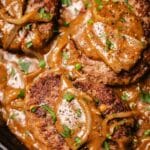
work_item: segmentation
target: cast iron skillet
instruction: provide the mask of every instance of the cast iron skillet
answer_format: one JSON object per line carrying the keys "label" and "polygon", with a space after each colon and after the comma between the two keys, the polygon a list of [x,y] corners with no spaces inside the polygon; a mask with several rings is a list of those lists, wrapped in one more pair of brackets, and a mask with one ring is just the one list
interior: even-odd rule
{"label": "cast iron skillet", "polygon": [[[27,149],[15,136],[11,133],[9,129],[6,125],[6,123],[2,120],[1,113],[0,116],[0,150],[27,150]],[[5,147],[7,148],[2,148]]]}

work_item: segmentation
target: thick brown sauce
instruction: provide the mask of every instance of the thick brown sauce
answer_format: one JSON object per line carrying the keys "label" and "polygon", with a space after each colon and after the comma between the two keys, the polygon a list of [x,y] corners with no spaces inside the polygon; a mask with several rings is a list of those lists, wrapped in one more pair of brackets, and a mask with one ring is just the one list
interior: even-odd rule
{"label": "thick brown sauce", "polygon": [[[26,125],[26,113],[24,107],[25,98],[17,98],[19,93],[21,89],[26,89],[26,86],[30,84],[32,81],[42,70],[38,65],[38,60],[25,57],[20,58],[24,61],[30,62],[30,66],[27,74],[24,73],[20,68],[18,64],[19,58],[18,56],[9,54],[5,52],[0,51],[0,101],[3,106],[1,109],[4,118],[12,132],[30,149],[44,149],[40,144],[40,142],[36,141]],[[127,96],[126,102],[128,103],[132,110],[139,111],[140,115],[138,122],[139,122],[139,129],[134,139],[135,149],[140,150],[150,150],[150,139],[148,136],[144,136],[144,132],[150,128],[150,108],[149,104],[142,102],[140,95],[141,91],[142,90],[150,92],[150,76],[147,76],[146,79],[134,85],[128,87],[120,88],[115,89],[117,94],[121,97],[126,94]],[[61,68],[65,68],[69,74],[73,74],[80,77],[80,74],[74,70],[74,61],[72,66],[64,66],[62,62],[61,54],[62,50],[66,45],[68,41],[68,35],[72,32],[76,32],[71,30],[71,32],[66,32],[66,29],[62,29],[62,34],[66,34],[62,38],[58,38],[56,44],[59,43],[55,48],[55,49],[49,53],[51,54],[45,55],[45,58],[48,62],[47,66],[52,67],[56,67],[60,66]],[[85,137],[85,140],[89,142],[89,148],[92,150],[97,150],[100,144],[98,137],[100,137],[101,126],[102,120],[98,116],[99,111],[95,110],[93,103],[89,101],[88,106],[91,110],[92,120],[92,125],[93,129],[90,129],[90,138]],[[135,30],[134,25],[125,32],[132,37],[136,38],[137,40],[141,40],[142,34],[143,34],[141,30]],[[98,55],[95,52],[89,53],[94,59],[99,59],[94,57],[97,56],[105,60],[107,56]],[[83,98],[85,96],[78,92],[77,95],[77,99]],[[70,139],[66,142],[73,146],[72,143],[72,139]],[[117,70],[107,62],[116,72],[121,70]],[[72,88],[68,82],[67,88]],[[57,127],[61,129],[58,121]],[[73,25],[74,26],[80,22],[75,22]],[[124,5],[120,7],[124,10]],[[86,15],[89,17],[88,20],[91,18],[90,15]],[[132,35],[133,31],[137,34]],[[141,46],[139,46],[139,51],[141,50]],[[128,66],[124,68],[128,70]],[[141,29],[140,24],[138,29]],[[73,90],[74,94],[77,92]],[[85,53],[88,55],[88,51]],[[106,12],[102,12],[101,16],[102,14]],[[134,16],[130,16],[134,18],[135,20]],[[132,33],[129,31],[132,30]],[[117,69],[119,68],[117,65]],[[15,75],[13,74],[15,71]],[[100,140],[103,141],[103,139]]]}

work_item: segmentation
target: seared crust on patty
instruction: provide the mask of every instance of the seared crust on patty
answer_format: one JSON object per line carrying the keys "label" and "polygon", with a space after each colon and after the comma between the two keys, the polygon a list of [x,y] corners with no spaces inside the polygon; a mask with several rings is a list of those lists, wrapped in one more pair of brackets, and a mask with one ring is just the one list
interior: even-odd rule
{"label": "seared crust on patty", "polygon": [[[45,73],[40,75],[32,84],[29,89],[26,100],[27,120],[28,127],[29,129],[32,133],[34,137],[38,140],[41,145],[39,146],[44,150],[50,150],[48,149],[55,150],[69,150],[69,148],[62,137],[59,135],[56,129],[53,121],[51,117],[47,112],[47,111],[42,108],[42,105],[46,104],[46,105],[52,109],[53,109],[57,99],[59,95],[60,78],[61,76],[60,74],[54,73],[48,71],[48,72]],[[35,112],[31,111],[31,108],[36,108]]]}
{"label": "seared crust on patty", "polygon": [[[109,115],[121,112],[124,112],[131,111],[128,105],[121,100],[115,93],[112,89],[112,88],[106,86],[102,84],[98,84],[88,81],[90,80],[82,79],[78,79],[73,83],[76,88],[80,90],[85,92],[91,96],[96,102],[97,107],[100,109],[101,113],[103,118],[107,118],[108,116]],[[134,131],[133,129],[135,126],[135,122],[134,118],[131,117],[130,119],[132,119],[132,123],[130,124],[126,124],[126,123],[122,125],[115,131],[114,130],[114,134],[112,135],[114,139],[117,139],[124,136],[130,137],[130,134]],[[113,123],[114,120],[110,121],[110,124],[114,124]],[[129,139],[128,143],[130,141]],[[116,120],[119,121],[121,120]]]}

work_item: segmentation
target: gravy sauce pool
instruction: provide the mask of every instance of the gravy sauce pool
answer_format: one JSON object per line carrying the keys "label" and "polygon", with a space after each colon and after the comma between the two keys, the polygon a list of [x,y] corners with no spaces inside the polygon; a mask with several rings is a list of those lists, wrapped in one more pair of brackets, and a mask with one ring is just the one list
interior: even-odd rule
{"label": "gravy sauce pool", "polygon": [[[31,133],[26,125],[26,113],[24,109],[24,101],[25,103],[23,89],[26,89],[26,85],[30,83],[37,74],[43,70],[38,67],[38,60],[25,57],[21,57],[15,56],[15,59],[11,59],[14,61],[9,61],[6,57],[5,59],[6,52],[1,52],[1,62],[0,66],[1,70],[0,75],[2,81],[0,82],[1,92],[0,100],[3,106],[1,109],[4,118],[12,132],[30,149],[36,148],[34,149],[42,149],[39,143],[35,139]],[[141,91],[146,92],[150,92],[150,75],[146,79],[134,85],[128,87],[120,88],[115,89],[116,93],[122,98],[122,100],[128,103],[132,110],[137,110],[140,114],[138,121],[138,130],[136,135],[134,139],[134,145],[135,149],[140,150],[149,150],[150,146],[150,139],[148,134],[150,121],[149,114],[150,116],[150,108],[148,103],[144,101],[141,95]],[[90,133],[89,140],[88,138],[89,143],[89,147],[94,150],[98,148],[94,147],[101,142],[97,137],[99,137],[99,131],[98,127],[100,127],[101,121],[99,117],[96,116],[97,112],[93,111],[92,116],[93,128],[96,128],[96,130]],[[17,62],[21,59],[24,61],[31,62],[30,67],[28,68],[30,72],[27,74],[23,72]],[[10,64],[14,67],[15,72],[14,74],[7,69]],[[95,110],[91,103],[88,103],[89,107]],[[80,93],[75,92],[80,98]],[[12,77],[12,73],[16,77],[14,78]],[[20,85],[20,78],[22,83]],[[97,141],[92,139],[98,139],[98,141]],[[92,144],[90,141],[91,138]],[[103,141],[103,139],[100,140]],[[59,126],[58,129],[59,131]]]}
{"label": "gravy sauce pool", "polygon": [[[40,67],[39,60],[22,56],[22,57],[15,55],[10,54],[1,50],[0,53],[0,101],[2,105],[0,111],[12,132],[30,149],[42,149],[41,143],[38,141],[36,139],[29,130],[26,124],[26,114],[24,106],[25,100],[25,96],[26,88],[38,74],[44,71],[43,67]],[[115,92],[117,93],[122,100],[127,102],[133,111],[137,111],[141,114],[138,119],[138,130],[133,140],[134,142],[134,146],[136,150],[150,150],[150,107],[149,103],[150,95],[150,74],[144,80],[134,85],[129,86],[121,88],[115,88]],[[67,45],[68,41],[68,36],[72,35],[80,28],[75,28],[76,24],[80,24],[86,32],[87,33],[98,34],[99,28],[105,25],[106,27],[100,32],[111,32],[113,27],[106,19],[102,18],[97,18],[93,17],[95,12],[90,13],[88,11],[86,14],[82,14],[79,18],[78,22],[74,21],[72,26],[74,26],[74,30],[68,32],[65,28],[61,28],[63,37],[54,42],[52,48],[51,46],[52,51],[44,56],[46,64],[46,70],[50,67],[54,68],[59,66],[67,71],[67,73],[72,75],[79,76],[81,75],[74,69],[74,64],[79,60],[73,60],[76,62],[71,62],[73,65],[65,65],[65,62],[62,63],[62,49]],[[127,40],[125,43],[131,43],[131,47],[127,47],[127,50],[134,46],[137,51],[138,48],[137,58],[138,58],[143,48],[141,44],[144,40],[143,39],[143,32],[139,23],[136,19],[134,15],[128,13],[122,15],[128,20],[132,19],[135,20],[133,24],[130,23],[130,21],[125,25],[123,25],[123,28],[130,26],[124,33],[121,31],[121,35],[127,36]],[[90,107],[92,111],[89,114],[89,121],[92,115],[92,125],[93,129],[89,129],[90,131],[90,138],[88,139],[90,150],[97,150],[97,145],[101,144],[97,137],[99,137],[99,129],[101,122],[101,118],[97,117],[97,113],[100,113],[95,110],[93,103],[89,102],[86,107]],[[82,51],[86,49],[85,53],[94,59],[103,59],[114,71],[118,72],[122,69],[128,70],[134,63],[129,61],[126,63],[131,65],[128,66],[112,66],[116,60],[109,59],[114,62],[112,63],[106,61],[109,56],[107,56],[106,52],[95,52],[92,48],[94,43],[90,43],[90,47],[89,52],[85,46],[84,48],[80,42],[79,45]],[[71,10],[72,17],[69,18],[68,22],[75,19],[79,15],[79,11],[84,13],[85,6],[82,1],[74,1],[72,6],[68,7],[64,12],[67,17]],[[62,115],[59,110],[64,109],[64,103],[61,97],[56,110],[58,114],[62,119],[58,121],[57,127],[58,131],[62,131],[61,125],[63,121]],[[78,105],[85,105],[80,103],[80,99],[86,96],[82,93],[78,92],[71,87],[69,83],[68,84],[67,88],[73,92],[77,96],[77,100],[74,102],[73,107],[74,108]],[[102,41],[107,39],[102,37],[100,43],[97,43],[97,39],[94,41],[98,46],[103,47]],[[72,139],[70,139],[66,142],[74,148],[74,146],[72,143]],[[92,22],[96,20],[97,22],[90,25],[86,23],[91,19]],[[72,38],[83,41],[88,39],[79,39],[77,34],[76,37],[72,37]],[[119,46],[117,37],[114,40],[115,45]],[[125,12],[127,8],[121,5],[119,10],[123,9]],[[113,12],[114,5],[112,8],[113,3],[110,3],[110,5],[104,7],[111,7]],[[115,18],[114,19],[109,13],[108,16],[113,22]],[[79,121],[84,122],[86,115],[82,115],[85,116]],[[118,28],[121,23],[117,21],[116,23]],[[101,12],[101,16],[106,13],[104,9],[104,12]],[[136,27],[135,29],[135,24],[139,26],[138,31]],[[129,58],[125,53],[123,57]],[[66,90],[66,87],[62,93]],[[88,98],[90,102],[90,97],[88,97]],[[68,46],[67,49],[71,48]],[[56,48],[53,50],[54,46]]]}

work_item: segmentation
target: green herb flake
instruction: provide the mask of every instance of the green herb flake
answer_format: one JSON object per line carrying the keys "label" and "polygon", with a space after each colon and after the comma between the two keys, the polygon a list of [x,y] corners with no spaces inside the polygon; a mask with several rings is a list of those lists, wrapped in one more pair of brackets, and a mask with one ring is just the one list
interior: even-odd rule
{"label": "green herb flake", "polygon": [[125,3],[130,11],[132,11],[133,7],[129,4],[128,0],[124,0]]}
{"label": "green herb flake", "polygon": [[75,69],[78,71],[82,69],[82,65],[80,63],[76,63],[78,64],[75,64]]}
{"label": "green herb flake", "polygon": [[63,98],[67,101],[70,102],[76,97],[72,94],[73,93],[68,92],[66,93],[65,93]]}
{"label": "green herb flake", "polygon": [[26,43],[26,47],[29,48],[31,48],[33,45],[32,41],[30,41]]}
{"label": "green herb flake", "polygon": [[72,0],[61,0],[61,3],[66,6],[70,6],[72,2],[70,1]]}
{"label": "green herb flake", "polygon": [[97,4],[98,5],[97,9],[98,11],[102,10],[103,7],[102,0],[95,0],[95,1]]}
{"label": "green herb flake", "polygon": [[30,30],[31,28],[31,24],[27,24],[25,27],[26,30]]}
{"label": "green herb flake", "polygon": [[81,138],[79,137],[75,137],[74,142],[75,140],[76,145],[80,145],[81,143]]}
{"label": "green herb flake", "polygon": [[91,25],[95,22],[91,19],[89,19],[87,23],[90,25]]}
{"label": "green herb flake", "polygon": [[127,92],[123,92],[122,96],[121,97],[122,100],[127,101],[129,98],[129,94]]}
{"label": "green herb flake", "polygon": [[114,46],[112,42],[108,39],[106,39],[106,49],[107,51],[113,48]]}
{"label": "green herb flake", "polygon": [[19,114],[14,113],[10,115],[9,118],[10,119],[14,120],[15,118],[16,120],[16,116]]}
{"label": "green herb flake", "polygon": [[144,132],[144,136],[150,136],[150,129],[149,129]]}
{"label": "green herb flake", "polygon": [[46,19],[50,21],[52,19],[52,15],[50,13],[46,12],[44,8],[41,8],[39,11],[40,17],[44,19]]}
{"label": "green herb flake", "polygon": [[111,139],[112,138],[110,134],[108,134],[106,135],[107,139]]}
{"label": "green herb flake", "polygon": [[33,113],[35,113],[37,109],[37,106],[32,106],[34,107],[31,107],[30,111]]}
{"label": "green herb flake", "polygon": [[13,77],[14,77],[16,73],[14,68],[11,68],[10,76]]}
{"label": "green herb flake", "polygon": [[103,146],[104,148],[104,150],[110,150],[110,147],[108,142],[106,141],[105,141]]}
{"label": "green herb flake", "polygon": [[64,22],[63,25],[65,27],[69,27],[70,25],[70,23],[68,22]]}
{"label": "green herb flake", "polygon": [[52,110],[52,108],[47,105],[42,105],[41,107],[50,114],[53,122],[55,125],[55,123],[57,120],[55,112]]}
{"label": "green herb flake", "polygon": [[82,111],[81,113],[81,109],[77,109],[76,111],[77,115],[77,117],[81,117]]}
{"label": "green herb flake", "polygon": [[91,3],[89,1],[85,1],[85,4],[84,2],[85,9],[87,9],[91,7]]}
{"label": "green herb flake", "polygon": [[46,63],[44,59],[40,59],[42,60],[39,60],[39,67],[43,69],[46,67]]}
{"label": "green herb flake", "polygon": [[31,63],[29,62],[23,61],[25,60],[20,59],[18,63],[22,71],[26,74],[27,74]]}
{"label": "green herb flake", "polygon": [[124,23],[126,22],[125,18],[121,17],[120,20],[123,24]]}
{"label": "green herb flake", "polygon": [[62,137],[67,138],[71,137],[72,132],[70,128],[68,126],[64,125],[63,126],[63,132],[61,134]]}
{"label": "green herb flake", "polygon": [[62,53],[62,56],[64,60],[68,60],[69,58],[69,53],[65,51]]}
{"label": "green herb flake", "polygon": [[141,90],[140,96],[141,100],[145,103],[146,103],[150,104],[150,92],[142,91]]}
{"label": "green herb flake", "polygon": [[19,98],[23,99],[25,96],[25,90],[23,89],[21,89],[17,97],[18,98]]}

